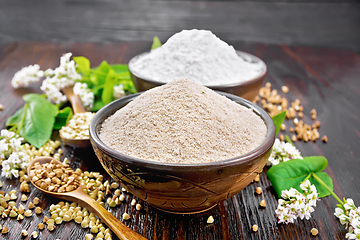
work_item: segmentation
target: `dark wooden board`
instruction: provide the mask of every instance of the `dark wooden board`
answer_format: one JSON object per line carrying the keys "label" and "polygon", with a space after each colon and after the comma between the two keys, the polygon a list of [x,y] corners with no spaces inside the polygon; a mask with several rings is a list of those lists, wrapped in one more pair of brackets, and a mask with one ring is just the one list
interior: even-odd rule
{"label": "dark wooden board", "polygon": [[[360,56],[353,51],[328,48],[316,48],[265,44],[234,41],[235,48],[257,55],[265,61],[268,67],[267,81],[271,82],[274,88],[280,90],[281,85],[287,85],[291,91],[285,95],[290,100],[299,99],[304,107],[305,121],[311,122],[309,111],[316,108],[321,123],[320,134],[329,136],[329,143],[319,141],[314,143],[295,142],[303,156],[324,155],[330,163],[325,171],[333,178],[335,192],[341,197],[353,197],[355,204],[360,205],[360,189],[357,178],[360,168],[359,159],[360,155],[359,102],[360,83],[358,79],[360,71]],[[336,203],[335,199],[331,197],[324,198],[319,202],[310,220],[297,221],[294,225],[277,224],[274,211],[277,205],[277,197],[266,175],[267,167],[260,176],[260,182],[251,184],[239,193],[207,212],[194,215],[173,215],[159,211],[143,202],[144,209],[138,212],[129,204],[134,197],[130,194],[126,194],[127,202],[110,210],[114,215],[120,218],[124,210],[131,215],[131,220],[124,222],[128,226],[149,239],[311,239],[310,231],[314,226],[319,230],[319,234],[315,239],[344,239],[346,231],[333,214]],[[13,89],[10,84],[13,74],[22,67],[37,63],[44,69],[58,67],[60,54],[70,51],[79,56],[87,56],[95,67],[104,59],[111,63],[126,63],[135,55],[149,49],[151,42],[122,42],[105,44],[87,43],[67,43],[59,44],[43,42],[29,42],[0,45],[0,102],[6,107],[0,113],[0,126],[4,126],[6,119],[23,105],[22,95],[31,92],[40,92],[38,83],[26,89]],[[101,168],[94,153],[88,150],[76,150],[62,146],[65,156],[69,158],[73,168],[80,167],[84,170],[97,170]],[[53,233],[43,230],[39,239],[83,239],[88,230],[84,230],[77,224],[73,222],[59,225]],[[13,230],[7,235],[0,234],[0,239],[21,239],[20,234],[21,229],[26,229],[30,232],[34,230],[43,217],[34,215],[31,219],[25,219],[20,222],[13,219],[0,219],[0,224]],[[45,215],[51,203],[57,203],[59,200],[45,196],[33,188],[28,198],[41,197]],[[4,186],[1,190],[7,191],[19,187],[19,180],[6,180],[1,176]],[[253,193],[257,186],[263,187],[263,193],[259,196]],[[264,198],[268,204],[266,208],[259,207],[259,202]],[[211,214],[215,220],[214,224],[207,224],[206,220]],[[253,224],[259,225],[259,231],[255,233],[250,230]],[[286,126],[292,126],[292,122],[287,121]]]}
{"label": "dark wooden board", "polygon": [[78,0],[52,1],[2,0],[0,11],[0,42],[39,41],[66,42],[98,42],[103,43],[121,41],[148,41],[156,35],[160,37],[160,41],[165,41],[173,34],[184,29],[210,29],[222,39],[228,42],[240,41],[253,41],[278,44],[340,47],[360,51],[360,32],[358,28],[360,21],[360,5],[358,1],[285,1],[170,1],[161,1],[92,0],[88,1]]}

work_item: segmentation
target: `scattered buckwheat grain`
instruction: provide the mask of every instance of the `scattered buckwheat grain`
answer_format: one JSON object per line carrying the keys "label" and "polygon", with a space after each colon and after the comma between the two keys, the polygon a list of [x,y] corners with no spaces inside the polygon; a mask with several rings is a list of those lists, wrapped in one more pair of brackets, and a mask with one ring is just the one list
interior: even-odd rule
{"label": "scattered buckwheat grain", "polygon": [[37,231],[33,231],[30,236],[31,238],[36,239],[38,236],[38,232]]}
{"label": "scattered buckwheat grain", "polygon": [[127,213],[123,213],[123,220],[129,220],[130,219],[130,215]]}
{"label": "scattered buckwheat grain", "polygon": [[24,229],[22,230],[20,235],[23,237],[26,237],[28,234],[27,230]]}
{"label": "scattered buckwheat grain", "polygon": [[312,228],[311,231],[310,231],[313,236],[316,236],[318,233],[318,229],[314,228]]}
{"label": "scattered buckwheat grain", "polygon": [[261,187],[257,187],[255,190],[255,191],[257,194],[261,194],[262,192],[262,188]]}

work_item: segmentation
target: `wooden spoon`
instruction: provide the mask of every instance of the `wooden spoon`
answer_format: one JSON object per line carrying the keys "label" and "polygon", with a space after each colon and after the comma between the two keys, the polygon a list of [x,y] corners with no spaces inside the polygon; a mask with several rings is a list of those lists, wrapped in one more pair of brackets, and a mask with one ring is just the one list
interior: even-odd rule
{"label": "wooden spoon", "polygon": [[[84,107],[79,96],[73,93],[73,86],[69,87],[63,88],[62,91],[66,96],[70,102],[72,106],[74,113],[74,114],[83,113],[87,112]],[[85,148],[90,146],[90,140],[89,138],[83,139],[71,139],[63,137],[60,131],[60,136],[64,144],[77,148]]]}
{"label": "wooden spoon", "polygon": [[[68,192],[61,193],[53,192],[48,191],[43,189],[38,186],[30,179],[31,183],[39,190],[51,196],[59,198],[65,200],[79,203],[85,206],[100,218],[120,239],[125,240],[132,240],[136,239],[143,240],[147,239],[129,228],[105,209],[97,202],[84,192],[81,185],[75,190]],[[59,164],[63,163],[51,157],[37,157],[29,163],[27,175],[30,176],[30,171],[33,165],[37,162],[41,164],[49,163],[53,160]]]}

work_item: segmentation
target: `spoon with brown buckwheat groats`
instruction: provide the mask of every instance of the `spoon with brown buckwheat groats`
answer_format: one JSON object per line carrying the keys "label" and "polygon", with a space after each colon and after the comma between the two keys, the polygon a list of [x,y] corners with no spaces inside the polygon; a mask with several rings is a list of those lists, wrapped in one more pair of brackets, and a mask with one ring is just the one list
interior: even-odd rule
{"label": "spoon with brown buckwheat groats", "polygon": [[120,239],[128,240],[139,239],[145,240],[145,238],[129,228],[105,209],[97,202],[84,192],[79,180],[80,173],[71,169],[69,166],[51,157],[38,157],[31,161],[28,168],[28,175],[31,182],[37,189],[51,196],[63,199],[64,200],[77,202],[85,206],[100,218]]}
{"label": "spoon with brown buckwheat groats", "polygon": [[89,132],[89,127],[91,120],[94,115],[95,114],[91,112],[87,112],[82,103],[78,95],[74,94],[72,85],[71,87],[67,87],[62,89],[62,90],[70,102],[74,111],[74,115],[67,125],[61,128],[59,132],[62,140],[64,144],[74,147],[79,148],[83,148],[91,146],[90,145]]}

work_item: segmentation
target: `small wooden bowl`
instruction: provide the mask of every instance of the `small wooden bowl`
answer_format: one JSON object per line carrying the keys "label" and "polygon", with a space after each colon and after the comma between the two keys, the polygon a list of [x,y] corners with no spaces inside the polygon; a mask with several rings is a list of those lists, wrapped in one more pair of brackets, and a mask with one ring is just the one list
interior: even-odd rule
{"label": "small wooden bowl", "polygon": [[252,151],[243,155],[231,159],[203,164],[168,164],[152,161],[139,159],[125,155],[107,146],[100,140],[98,135],[103,121],[140,95],[141,93],[127,96],[117,100],[107,105],[97,112],[93,118],[90,125],[90,140],[96,154],[104,168],[114,180],[121,183],[134,195],[161,210],[174,213],[196,213],[205,211],[215,206],[221,201],[227,199],[240,191],[253,181],[256,175],[262,171],[271,152],[271,149],[275,140],[275,129],[273,121],[270,117],[263,109],[249,101],[239,97],[230,94],[217,92],[240,104],[251,109],[259,116],[263,119],[268,129],[266,137],[262,144]]}
{"label": "small wooden bowl", "polygon": [[[246,61],[256,63],[261,65],[261,71],[258,76],[252,79],[242,82],[232,84],[224,85],[218,85],[214,86],[206,85],[205,86],[214,90],[220,91],[228,93],[233,94],[246,99],[252,102],[258,94],[260,89],[264,85],[267,69],[266,64],[259,58],[253,55],[240,51],[236,53]],[[136,60],[143,55],[150,53],[146,52],[138,55],[134,57],[130,60],[128,65],[130,74],[136,88],[139,92],[143,91],[165,84],[165,83],[157,81],[154,79],[149,79],[143,76],[138,72],[134,71],[133,65]]]}

